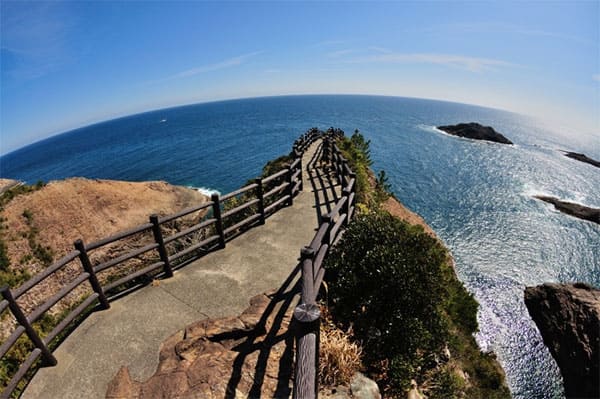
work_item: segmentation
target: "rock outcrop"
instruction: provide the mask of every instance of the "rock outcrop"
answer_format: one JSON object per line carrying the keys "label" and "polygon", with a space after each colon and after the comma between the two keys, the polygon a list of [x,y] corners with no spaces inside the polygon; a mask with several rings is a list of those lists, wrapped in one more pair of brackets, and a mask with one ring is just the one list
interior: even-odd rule
{"label": "rock outcrop", "polygon": [[553,197],[545,196],[536,196],[534,197],[545,202],[553,204],[556,209],[562,212],[578,218],[600,224],[600,209],[588,207],[579,204],[563,201]]}
{"label": "rock outcrop", "polygon": [[532,318],[536,323],[546,345],[555,359],[561,371],[563,377],[566,396],[570,398],[600,398],[600,290],[581,283],[574,284],[544,284],[540,286],[525,288],[525,303]]}
{"label": "rock outcrop", "polygon": [[487,126],[483,126],[474,122],[469,123],[462,123],[455,125],[440,126],[437,128],[449,134],[470,139],[490,141],[505,144],[513,144],[511,141],[501,134],[497,132],[491,127]]}
{"label": "rock outcrop", "polygon": [[318,397],[322,399],[381,399],[382,396],[379,390],[377,383],[360,372],[356,372],[353,377],[349,386],[339,386],[334,388],[322,389],[319,393]]}
{"label": "rock outcrop", "polygon": [[132,379],[126,367],[122,367],[109,385],[106,399],[195,398],[211,399],[234,398],[290,397],[292,383],[293,337],[289,327],[293,308],[288,299],[268,294],[262,294],[251,298],[249,307],[240,316],[217,319],[208,318],[197,322],[167,339],[161,346],[157,371],[146,382],[137,382]]}
{"label": "rock outcrop", "polygon": [[565,152],[565,156],[577,160],[581,162],[587,163],[596,167],[600,167],[600,162],[586,156],[585,154],[572,152]]}

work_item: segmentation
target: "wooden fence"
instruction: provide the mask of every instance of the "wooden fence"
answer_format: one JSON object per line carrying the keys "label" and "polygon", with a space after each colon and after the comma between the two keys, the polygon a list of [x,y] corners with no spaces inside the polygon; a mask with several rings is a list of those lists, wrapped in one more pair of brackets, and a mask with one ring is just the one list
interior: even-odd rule
{"label": "wooden fence", "polygon": [[[0,315],[5,319],[9,312],[15,320],[15,328],[0,346],[0,358],[5,362],[7,354],[24,333],[34,346],[18,366],[0,394],[0,398],[8,398],[40,358],[42,366],[53,366],[58,363],[50,348],[61,339],[61,334],[93,306],[98,304],[101,309],[107,309],[111,306],[109,293],[133,283],[139,278],[151,274],[153,278],[167,278],[173,276],[173,265],[183,259],[187,261],[196,259],[215,249],[224,248],[228,241],[255,225],[264,223],[265,219],[284,205],[292,205],[293,199],[303,188],[302,175],[302,154],[319,135],[317,129],[312,129],[295,141],[292,153],[294,158],[288,167],[263,179],[255,179],[253,183],[222,196],[213,193],[209,201],[168,216],[150,215],[148,223],[91,243],[84,243],[82,239],[74,242],[74,250],[16,289],[0,288],[3,299],[0,303]],[[62,287],[42,304],[28,312],[19,303],[19,299],[45,280],[68,267],[78,267],[82,268],[80,273]],[[34,324],[45,316],[50,309],[74,290],[87,282],[92,291],[44,336],[35,331]],[[143,234],[151,236],[150,242],[126,253],[100,262],[92,262],[91,255],[98,249]],[[137,268],[114,280],[101,283],[97,274],[152,252],[156,260]],[[199,222],[181,231],[166,236],[163,227],[193,213],[200,213],[204,215]],[[207,231],[209,235],[200,241],[174,252],[174,244],[198,231]],[[226,206],[229,200],[235,200],[234,207],[229,210]]]}
{"label": "wooden fence", "polygon": [[351,169],[335,143],[336,133],[324,136],[323,145],[323,154],[324,160],[330,163],[334,174],[342,188],[342,196],[329,213],[321,217],[321,223],[317,232],[309,245],[301,250],[301,277],[302,289],[300,303],[294,310],[293,316],[297,323],[295,375],[293,398],[298,399],[310,399],[318,397],[319,332],[320,318],[320,311],[316,301],[325,272],[323,262],[330,248],[340,236],[343,226],[347,225],[352,218],[355,209],[356,175]]}

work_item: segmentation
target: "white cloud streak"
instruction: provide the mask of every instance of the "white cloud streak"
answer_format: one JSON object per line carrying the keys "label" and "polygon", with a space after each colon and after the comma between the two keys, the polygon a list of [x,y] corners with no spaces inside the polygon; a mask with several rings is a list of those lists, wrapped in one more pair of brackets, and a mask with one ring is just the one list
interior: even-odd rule
{"label": "white cloud streak", "polygon": [[381,53],[379,54],[345,60],[348,63],[385,63],[408,64],[429,64],[438,65],[460,69],[478,73],[486,71],[492,71],[499,67],[513,67],[517,65],[500,60],[459,55],[430,53]]}
{"label": "white cloud streak", "polygon": [[185,78],[208,72],[216,71],[242,65],[246,62],[251,58],[262,53],[262,51],[258,51],[250,53],[241,55],[224,60],[216,63],[204,65],[189,69],[170,76],[166,80],[174,79]]}

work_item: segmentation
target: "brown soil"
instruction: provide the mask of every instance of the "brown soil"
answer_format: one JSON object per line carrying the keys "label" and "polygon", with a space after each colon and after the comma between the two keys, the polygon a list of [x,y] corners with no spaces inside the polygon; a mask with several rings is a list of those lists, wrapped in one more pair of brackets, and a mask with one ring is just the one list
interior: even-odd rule
{"label": "brown soil", "polygon": [[150,214],[166,215],[190,206],[206,201],[206,197],[195,190],[171,185],[165,182],[130,182],[73,178],[68,180],[52,182],[38,191],[18,197],[5,206],[3,213],[8,231],[6,240],[12,265],[18,265],[21,257],[30,251],[27,239],[20,234],[29,232],[29,227],[23,214],[26,209],[31,212],[34,226],[39,230],[38,241],[41,245],[48,246],[53,250],[56,260],[73,249],[73,242],[80,238],[88,243],[108,236],[122,230],[146,223]]}
{"label": "brown soil", "polygon": [[[17,196],[6,205],[1,215],[4,219],[3,225],[2,238],[6,244],[11,270],[25,270],[32,276],[47,268],[33,253],[28,235],[35,229],[35,242],[41,246],[49,248],[55,261],[72,251],[74,241],[81,238],[88,243],[107,237],[120,231],[140,225],[148,222],[150,214],[167,215],[206,201],[207,197],[192,189],[174,186],[162,181],[148,182],[133,182],[73,178],[62,181],[55,181],[34,192]],[[59,272],[48,278],[19,300],[26,311],[31,310],[81,272],[81,266],[76,262],[72,262]],[[130,240],[124,240],[96,251],[92,260],[94,263],[121,250],[127,249],[132,246],[132,242],[142,241],[138,236]],[[78,289],[71,294],[72,298],[67,297],[64,305],[68,306],[84,292]],[[60,312],[63,306],[57,306],[52,313]],[[151,239],[151,235],[142,239]]]}
{"label": "brown soil", "polygon": [[383,209],[402,220],[403,220],[410,224],[422,226],[425,232],[431,236],[437,238],[437,236],[431,228],[424,220],[424,219],[417,214],[407,208],[396,199],[391,196],[382,204]]}

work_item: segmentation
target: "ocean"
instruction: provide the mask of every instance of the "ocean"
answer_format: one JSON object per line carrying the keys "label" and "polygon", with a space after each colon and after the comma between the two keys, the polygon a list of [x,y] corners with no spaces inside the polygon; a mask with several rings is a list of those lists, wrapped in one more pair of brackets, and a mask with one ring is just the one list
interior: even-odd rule
{"label": "ocean", "polygon": [[[513,398],[564,398],[559,371],[528,314],[523,301],[523,288],[543,283],[581,281],[600,287],[600,226],[559,213],[550,205],[531,198],[536,194],[546,194],[600,208],[600,169],[565,157],[559,150],[583,152],[594,159],[600,159],[600,137],[561,131],[530,118],[502,111],[456,103],[396,97],[319,95],[273,97],[215,102],[154,111],[113,120],[74,130],[28,146],[0,158],[0,176],[33,183],[39,180],[47,181],[74,176],[135,181],[164,180],[174,184],[228,192],[257,176],[266,161],[289,151],[293,140],[310,127],[340,127],[349,135],[357,128],[371,141],[373,169],[386,171],[394,193],[404,204],[424,217],[450,249],[455,259],[458,276],[480,302],[478,343],[485,351],[495,351],[504,369]],[[513,146],[457,138],[438,131],[435,126],[473,121],[492,126],[514,142]]]}

